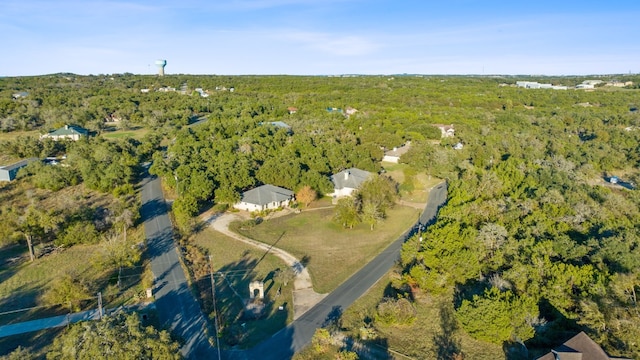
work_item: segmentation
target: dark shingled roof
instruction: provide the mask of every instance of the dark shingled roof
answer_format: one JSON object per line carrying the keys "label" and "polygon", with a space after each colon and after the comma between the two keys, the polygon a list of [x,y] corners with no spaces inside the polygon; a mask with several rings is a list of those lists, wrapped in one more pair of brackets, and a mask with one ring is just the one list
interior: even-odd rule
{"label": "dark shingled roof", "polygon": [[583,332],[579,333],[554,350],[537,359],[538,360],[611,360],[615,359],[622,360],[627,360],[629,359],[615,358],[611,357],[606,354],[603,349],[588,336]]}

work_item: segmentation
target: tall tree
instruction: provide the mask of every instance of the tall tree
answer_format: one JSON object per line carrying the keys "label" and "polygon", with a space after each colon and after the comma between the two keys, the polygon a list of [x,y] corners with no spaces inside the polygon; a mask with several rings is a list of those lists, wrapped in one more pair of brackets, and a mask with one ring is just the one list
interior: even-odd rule
{"label": "tall tree", "polygon": [[171,359],[181,359],[178,349],[180,345],[173,340],[167,330],[159,331],[153,327],[143,325],[137,313],[127,314],[121,312],[113,315],[105,316],[101,321],[86,321],[72,325],[60,336],[55,339],[53,344],[47,355],[47,360],[69,359],[88,360],[103,358],[116,359],[141,359],[145,360],[158,359],[166,360]]}
{"label": "tall tree", "polygon": [[343,225],[343,227],[351,229],[361,221],[357,205],[353,198],[346,197],[338,200],[334,215],[334,220]]}
{"label": "tall tree", "polygon": [[30,261],[35,261],[35,256],[33,238],[39,236],[43,236],[52,230],[57,229],[59,221],[56,215],[52,212],[45,212],[36,208],[32,205],[26,210],[24,214],[20,215],[14,214],[13,220],[16,221],[17,228],[24,236],[27,243],[30,259]]}
{"label": "tall tree", "polygon": [[370,229],[373,230],[375,225],[381,221],[384,217],[382,213],[379,209],[377,204],[369,202],[364,203],[362,207],[361,218],[363,222],[370,225]]}
{"label": "tall tree", "polygon": [[308,185],[304,185],[296,194],[296,200],[297,200],[305,205],[305,207],[308,207],[310,203],[317,199],[317,192]]}

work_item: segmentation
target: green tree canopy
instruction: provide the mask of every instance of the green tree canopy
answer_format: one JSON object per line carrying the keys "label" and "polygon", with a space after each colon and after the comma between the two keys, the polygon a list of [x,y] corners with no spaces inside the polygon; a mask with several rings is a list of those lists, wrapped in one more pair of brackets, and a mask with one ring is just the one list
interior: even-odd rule
{"label": "green tree canopy", "polygon": [[104,358],[123,360],[180,359],[178,343],[171,339],[170,334],[166,331],[158,331],[154,327],[143,325],[137,313],[128,314],[122,313],[105,316],[101,321],[87,321],[75,324],[66,329],[62,335],[55,339],[53,344],[47,355],[47,360],[69,359],[90,360]]}

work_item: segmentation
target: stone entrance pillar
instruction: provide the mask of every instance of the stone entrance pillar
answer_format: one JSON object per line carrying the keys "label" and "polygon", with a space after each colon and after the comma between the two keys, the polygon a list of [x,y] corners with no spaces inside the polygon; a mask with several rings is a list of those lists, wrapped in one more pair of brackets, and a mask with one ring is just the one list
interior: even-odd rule
{"label": "stone entrance pillar", "polygon": [[250,298],[253,299],[256,297],[256,292],[259,299],[263,299],[264,297],[264,282],[260,281],[252,281],[249,286],[250,294]]}

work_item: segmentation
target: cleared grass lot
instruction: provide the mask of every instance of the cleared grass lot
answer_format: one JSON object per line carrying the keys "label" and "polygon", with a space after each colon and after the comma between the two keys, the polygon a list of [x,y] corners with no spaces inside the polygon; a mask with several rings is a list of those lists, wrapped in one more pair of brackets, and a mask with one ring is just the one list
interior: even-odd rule
{"label": "cleared grass lot", "polygon": [[308,211],[270,219],[252,227],[243,226],[239,221],[231,225],[233,230],[252,239],[273,245],[291,253],[308,266],[316,292],[327,293],[334,289],[383,250],[416,222],[420,213],[417,209],[404,206],[397,206],[388,212],[386,219],[371,231],[368,224],[361,224],[351,229],[346,229],[332,220],[334,209],[323,209]]}
{"label": "cleared grass lot", "polygon": [[143,138],[150,130],[143,128],[138,129],[126,130],[117,130],[103,131],[101,136],[108,139],[132,138],[139,140]]}
{"label": "cleared grass lot", "polygon": [[[218,310],[227,323],[224,327],[224,340],[227,346],[238,345],[243,348],[252,347],[281,329],[293,319],[293,304],[292,299],[293,281],[289,282],[287,286],[283,285],[276,275],[277,270],[286,268],[286,264],[274,255],[266,254],[260,250],[228,237],[210,228],[206,228],[195,236],[194,243],[199,246],[208,250],[212,257],[213,268],[216,272],[216,293]],[[265,302],[266,306],[263,317],[255,319],[243,312],[243,301],[249,298],[249,285],[250,281],[264,281]],[[201,296],[205,303],[210,303],[211,288],[209,278],[198,281],[202,290]],[[278,310],[281,305],[284,310]],[[276,295],[280,288],[280,295]]]}

